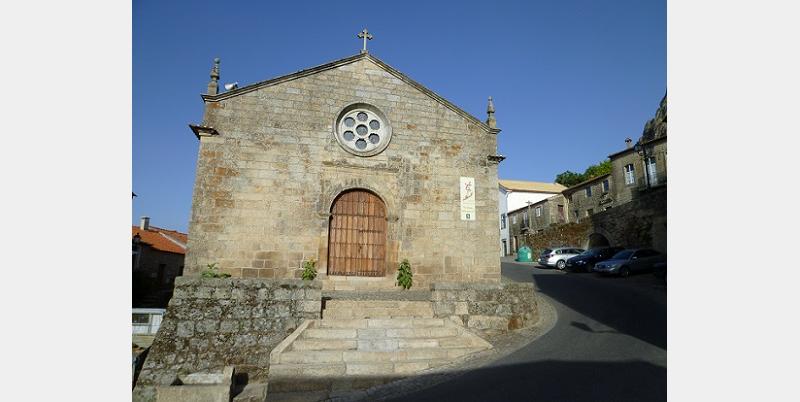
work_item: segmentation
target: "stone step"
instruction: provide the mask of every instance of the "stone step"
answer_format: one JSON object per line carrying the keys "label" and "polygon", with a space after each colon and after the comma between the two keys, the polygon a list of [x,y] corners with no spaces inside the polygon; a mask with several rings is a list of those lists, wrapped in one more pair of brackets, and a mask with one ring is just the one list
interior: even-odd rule
{"label": "stone step", "polygon": [[[270,353],[269,392],[284,393],[286,398],[301,397],[296,392],[312,395],[317,392],[331,397],[353,389],[363,389],[369,386],[361,382],[369,380],[375,384],[397,380],[421,371],[447,364],[464,356],[491,348],[490,344],[458,323],[446,319],[401,317],[395,318],[337,320],[328,318],[307,321]],[[341,304],[336,308],[343,308],[345,304]]]}
{"label": "stone step", "polygon": [[398,317],[396,318],[381,318],[359,319],[339,319],[325,318],[318,321],[317,328],[363,329],[364,328],[382,328],[386,329],[393,328],[408,328],[431,327],[440,327],[444,326],[444,319],[440,318],[420,317]]}
{"label": "stone step", "polygon": [[349,328],[308,328],[301,334],[299,339],[355,339],[357,334],[357,329]]}
{"label": "stone step", "polygon": [[291,351],[282,353],[278,365],[292,365],[303,364],[314,365],[328,363],[332,364],[369,363],[414,363],[443,360],[455,358],[484,349],[466,343],[457,347],[427,347],[421,344],[411,348],[389,351],[349,350],[321,351]]}
{"label": "stone step", "polygon": [[379,318],[415,317],[422,318],[433,318],[433,311],[431,301],[389,300],[334,300],[327,300],[323,312],[323,318],[341,320]]}
{"label": "stone step", "polygon": [[367,277],[329,276],[322,280],[323,291],[393,291],[399,289],[396,285],[396,281],[394,277]]}
{"label": "stone step", "polygon": [[304,351],[331,350],[357,350],[357,343],[355,339],[296,339],[291,346],[291,350]]}
{"label": "stone step", "polygon": [[355,308],[389,308],[394,309],[417,308],[431,308],[431,301],[388,300],[335,300],[326,300],[326,309],[333,309],[342,308],[346,309]]}
{"label": "stone step", "polygon": [[323,318],[334,319],[356,319],[379,318],[411,317],[426,318],[434,318],[432,309],[417,308],[399,309],[375,308],[360,308],[358,309],[341,309],[331,310],[327,309],[323,311]]}

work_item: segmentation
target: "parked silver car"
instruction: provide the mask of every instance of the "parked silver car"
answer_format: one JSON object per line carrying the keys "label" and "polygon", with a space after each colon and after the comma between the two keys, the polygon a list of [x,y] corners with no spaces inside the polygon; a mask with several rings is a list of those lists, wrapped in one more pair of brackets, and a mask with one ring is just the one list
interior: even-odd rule
{"label": "parked silver car", "polygon": [[555,267],[560,270],[564,270],[566,264],[566,260],[584,252],[586,250],[572,247],[557,247],[559,248],[545,249],[540,256],[538,265],[550,267]]}
{"label": "parked silver car", "polygon": [[647,271],[652,271],[656,263],[662,262],[666,262],[666,256],[663,254],[651,249],[626,249],[618,253],[606,261],[598,262],[592,270],[602,274],[616,274],[625,277],[629,276],[632,272]]}

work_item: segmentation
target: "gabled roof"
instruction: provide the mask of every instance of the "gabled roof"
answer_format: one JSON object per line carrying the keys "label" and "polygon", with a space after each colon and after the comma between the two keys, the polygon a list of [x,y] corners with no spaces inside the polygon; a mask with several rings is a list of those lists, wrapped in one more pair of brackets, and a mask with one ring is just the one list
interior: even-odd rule
{"label": "gabled roof", "polygon": [[[621,156],[631,152],[635,152],[634,146],[608,155],[609,159],[613,159]],[[651,140],[641,142],[641,145],[648,145],[657,143],[662,142],[667,140],[666,133],[662,136]]]}
{"label": "gabled roof", "polygon": [[542,205],[549,202],[557,201],[560,199],[558,198],[563,199],[563,195],[561,194],[557,194],[552,196],[534,203],[529,204],[508,212],[507,214],[510,215],[510,214],[518,212],[524,209],[533,207],[534,208]]}
{"label": "gabled roof", "polygon": [[186,245],[188,238],[187,234],[171,230],[150,226],[148,230],[143,230],[138,226],[132,226],[132,237],[138,234],[140,236],[141,242],[146,244],[157,250],[162,251],[180,254],[185,254],[186,250]]}
{"label": "gabled roof", "polygon": [[216,102],[227,99],[263,88],[308,76],[356,62],[366,58],[392,75],[409,85],[415,88],[488,132],[495,134],[499,133],[501,129],[491,128],[484,122],[445,99],[419,83],[380,60],[376,57],[368,53],[361,53],[359,54],[293,73],[275,78],[259,82],[215,95],[205,94],[202,95],[203,100],[207,102]]}
{"label": "gabled roof", "polygon": [[498,181],[499,185],[506,189],[514,191],[527,192],[559,193],[567,188],[567,187],[557,183],[535,182],[530,181],[506,180],[502,179]]}
{"label": "gabled roof", "polygon": [[575,192],[588,184],[599,181],[606,178],[610,176],[610,173],[606,173],[583,181],[570,187],[563,191],[563,194],[567,195]]}

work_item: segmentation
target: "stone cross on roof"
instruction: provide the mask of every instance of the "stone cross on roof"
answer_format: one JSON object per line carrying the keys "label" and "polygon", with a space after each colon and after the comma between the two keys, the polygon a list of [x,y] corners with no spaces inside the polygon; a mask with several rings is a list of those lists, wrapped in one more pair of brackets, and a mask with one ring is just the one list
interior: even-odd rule
{"label": "stone cross on roof", "polygon": [[363,40],[363,48],[360,53],[367,53],[367,41],[373,39],[373,35],[372,35],[368,32],[366,28],[364,28],[357,36],[358,38],[362,38]]}

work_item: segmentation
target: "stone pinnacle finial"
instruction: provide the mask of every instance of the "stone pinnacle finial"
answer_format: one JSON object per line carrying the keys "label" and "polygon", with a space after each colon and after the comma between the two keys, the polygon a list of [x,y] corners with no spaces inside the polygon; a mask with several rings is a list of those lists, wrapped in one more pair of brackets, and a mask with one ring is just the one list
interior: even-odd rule
{"label": "stone pinnacle finial", "polygon": [[218,58],[214,58],[214,64],[211,70],[210,75],[211,80],[208,85],[207,94],[214,95],[218,94],[219,86],[218,81],[220,76],[219,71],[220,58],[216,57]]}
{"label": "stone pinnacle finial", "polygon": [[495,110],[495,109],[491,95],[488,99],[487,114],[488,115],[486,123],[491,128],[496,128],[496,120],[494,116]]}

